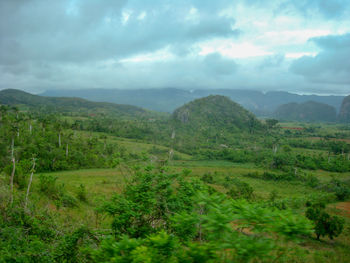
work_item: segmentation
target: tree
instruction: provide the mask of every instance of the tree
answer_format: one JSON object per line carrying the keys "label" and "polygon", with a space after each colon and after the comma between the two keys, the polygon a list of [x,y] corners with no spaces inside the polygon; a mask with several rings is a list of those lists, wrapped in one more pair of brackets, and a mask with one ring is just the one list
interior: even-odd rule
{"label": "tree", "polygon": [[308,208],[306,212],[306,217],[313,221],[315,225],[315,231],[318,241],[320,237],[327,236],[331,239],[340,235],[343,229],[344,224],[344,220],[341,218],[337,216],[332,216],[325,212],[325,204],[323,203],[317,203],[315,204],[307,203]]}
{"label": "tree", "polygon": [[278,122],[278,120],[274,119],[266,119],[265,122],[268,128],[269,129],[273,128]]}

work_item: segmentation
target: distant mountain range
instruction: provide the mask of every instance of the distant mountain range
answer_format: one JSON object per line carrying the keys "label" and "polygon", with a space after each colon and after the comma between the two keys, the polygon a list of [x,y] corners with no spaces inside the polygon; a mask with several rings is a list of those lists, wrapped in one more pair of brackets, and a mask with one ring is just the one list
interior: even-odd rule
{"label": "distant mountain range", "polygon": [[[223,122],[218,126],[224,126],[228,123],[235,123],[236,127],[230,127],[233,129],[246,127],[252,124],[256,124],[255,117],[245,109],[241,105],[257,115],[257,112],[264,116],[276,118],[280,120],[292,121],[323,122],[350,122],[350,96],[345,97],[339,96],[318,96],[314,95],[304,96],[283,92],[270,92],[265,94],[255,91],[221,90],[216,90],[215,92],[227,93],[231,96],[213,95],[206,96],[207,90],[188,91],[175,89],[166,89],[154,90],[102,90],[99,98],[96,90],[86,90],[85,98],[91,96],[96,92],[96,100],[102,99],[102,95],[111,94],[110,100],[137,101],[146,108],[148,103],[154,102],[153,106],[149,103],[148,107],[152,109],[172,109],[177,105],[182,104],[173,113],[173,119],[184,123],[190,119],[200,121],[194,125],[196,128],[201,127],[201,123],[210,128],[208,120],[216,122]],[[75,97],[53,97],[34,95],[20,90],[9,89],[0,91],[0,104],[17,106],[27,109],[49,112],[62,112],[88,115],[110,115],[124,119],[155,119],[171,116],[167,113],[161,113],[135,106],[105,102],[95,102]],[[329,102],[325,103],[314,101],[298,102],[308,98]],[[74,91],[65,96],[77,96],[82,91]],[[293,102],[281,104],[281,101],[293,100]],[[341,108],[337,117],[336,110],[341,104]],[[114,96],[118,93],[124,96]],[[237,99],[231,101],[232,96]],[[235,102],[240,101],[240,105]]]}
{"label": "distant mountain range", "polygon": [[303,103],[309,101],[324,103],[334,107],[339,112],[344,96],[337,96],[301,95],[280,91],[275,91],[264,93],[259,91],[247,90],[216,89],[214,90],[205,89],[191,90],[193,91],[173,88],[165,88],[161,89],[146,89],[130,90],[108,89],[94,89],[72,90],[48,90],[40,95],[46,96],[61,97],[78,97],[94,101],[100,101],[133,105],[157,111],[172,113],[177,108],[192,100],[212,95],[222,95],[228,97],[254,113],[258,116],[272,116],[273,113],[280,105],[290,103]]}
{"label": "distant mountain range", "polygon": [[47,113],[52,112],[75,112],[87,114],[97,114],[112,115],[127,119],[138,118],[150,118],[160,115],[158,113],[138,107],[129,105],[122,105],[105,102],[93,102],[81,98],[71,97],[48,97],[31,94],[20,90],[12,89],[0,90],[0,104],[15,106],[20,106],[31,109],[43,111]]}

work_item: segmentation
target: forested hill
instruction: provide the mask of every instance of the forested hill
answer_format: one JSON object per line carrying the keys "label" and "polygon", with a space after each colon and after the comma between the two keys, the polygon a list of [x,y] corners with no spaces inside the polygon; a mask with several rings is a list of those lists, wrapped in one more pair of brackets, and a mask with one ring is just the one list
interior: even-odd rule
{"label": "forested hill", "polygon": [[8,89],[0,91],[0,104],[16,106],[20,106],[34,110],[44,110],[47,112],[77,113],[76,112],[88,114],[93,114],[116,115],[123,118],[143,118],[141,117],[150,118],[156,116],[157,113],[135,106],[101,102],[94,102],[79,98],[69,97],[49,97],[34,95],[20,90],[12,89]]}
{"label": "forested hill", "polygon": [[342,104],[339,115],[339,121],[344,122],[350,123],[350,95],[346,97],[345,97]]}
{"label": "forested hill", "polygon": [[290,103],[282,105],[278,107],[274,114],[277,119],[291,121],[305,121],[314,122],[318,121],[325,122],[336,122],[336,109],[329,105],[312,101],[309,101],[301,104],[295,103]]}
{"label": "forested hill", "polygon": [[222,130],[239,131],[250,130],[260,126],[260,123],[253,114],[248,111],[238,104],[232,101],[228,97],[217,95],[213,95],[203,98],[194,100],[175,110],[172,117],[178,127],[188,127],[194,130],[199,131],[210,129]]}

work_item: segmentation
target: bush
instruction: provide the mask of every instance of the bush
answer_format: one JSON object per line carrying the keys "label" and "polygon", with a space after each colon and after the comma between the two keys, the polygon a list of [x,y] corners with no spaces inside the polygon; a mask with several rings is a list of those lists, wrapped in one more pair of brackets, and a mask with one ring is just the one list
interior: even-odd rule
{"label": "bush", "polygon": [[231,197],[235,199],[248,199],[248,200],[253,198],[253,194],[254,190],[248,183],[241,181],[237,179],[232,179],[232,186],[228,192],[227,194]]}
{"label": "bush", "polygon": [[201,178],[202,181],[209,184],[213,184],[214,183],[214,179],[212,175],[210,174],[212,173],[205,173]]}
{"label": "bush", "polygon": [[87,201],[86,190],[84,185],[83,184],[79,184],[81,185],[79,186],[77,192],[77,196],[78,200],[83,201],[81,202],[85,202]]}
{"label": "bush", "polygon": [[329,192],[333,192],[336,196],[339,201],[343,201],[350,197],[350,188],[343,182],[337,179],[333,178],[331,181],[326,184],[322,186],[322,189]]}
{"label": "bush", "polygon": [[39,191],[40,191],[45,194],[50,198],[56,199],[60,199],[59,198],[62,192],[63,184],[62,186],[58,186],[56,185],[57,177],[50,175],[40,175],[39,178]]}
{"label": "bush", "polygon": [[77,199],[76,199],[72,196],[66,193],[65,193],[61,195],[59,200],[60,204],[64,207],[68,207],[70,208],[77,207],[78,205]]}

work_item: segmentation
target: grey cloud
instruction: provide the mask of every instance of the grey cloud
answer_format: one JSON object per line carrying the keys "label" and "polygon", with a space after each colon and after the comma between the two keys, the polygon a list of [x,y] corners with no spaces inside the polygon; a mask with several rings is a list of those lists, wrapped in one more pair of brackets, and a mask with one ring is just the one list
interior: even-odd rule
{"label": "grey cloud", "polygon": [[264,0],[242,0],[240,2],[253,7],[268,9],[276,14],[286,13],[287,14],[299,14],[307,18],[315,18],[315,16],[320,16],[327,19],[338,19],[341,17],[348,17],[350,10],[349,0],[272,0],[268,1]]}
{"label": "grey cloud", "polygon": [[[201,70],[214,78],[223,74],[228,75],[235,66],[234,62],[228,61],[220,57],[211,58],[212,65],[200,58],[186,58],[190,53],[195,43],[215,37],[237,37],[240,32],[236,29],[232,29],[235,22],[232,18],[221,17],[217,14],[228,1],[178,1],[154,0],[150,5],[148,1],[105,0],[101,1],[93,0],[64,0],[56,1],[34,0],[1,0],[0,5],[0,78],[4,87],[23,88],[33,87],[37,89],[61,86],[78,87],[111,85],[121,79],[130,86],[134,85],[123,76],[130,76],[134,82],[140,70],[150,75],[158,75],[150,70],[160,70],[157,63],[144,67],[135,65],[131,68],[119,63],[104,65],[103,61],[111,59],[117,60],[135,55],[167,48],[177,56],[185,58],[176,61],[186,61],[185,65],[179,62],[180,68],[187,68],[188,72],[177,69],[178,73],[172,68],[162,65],[173,73],[168,76],[191,82],[194,78],[198,83],[202,75]],[[194,18],[185,19],[192,7],[198,9]],[[123,12],[130,12],[129,19],[124,25],[122,21]],[[141,12],[147,12],[144,20],[137,19]],[[128,73],[127,70],[136,70]]]}
{"label": "grey cloud", "polygon": [[285,58],[284,54],[278,54],[274,55],[268,56],[267,57],[263,59],[263,61],[259,64],[257,68],[260,70],[263,70],[267,68],[276,67],[280,67],[283,62],[284,62]]}
{"label": "grey cloud", "polygon": [[[272,12],[280,12],[284,15],[315,15],[330,18],[345,17],[349,10],[344,1],[337,0],[331,1],[312,0],[308,1],[274,0],[270,1],[256,0],[235,1],[229,0],[149,0],[60,0],[56,1],[38,0],[0,0],[0,72],[1,88],[18,88],[35,91],[53,88],[86,88],[90,87],[123,88],[162,87],[166,86],[187,87],[239,88],[266,89],[279,88],[326,90],[347,89],[349,70],[345,60],[349,55],[347,38],[317,39],[312,40],[324,51],[314,58],[303,58],[294,63],[291,69],[295,74],[290,74],[287,69],[289,61],[281,55],[262,58],[255,64],[244,58],[245,65],[238,60],[227,59],[215,53],[205,57],[198,56],[197,43],[215,38],[235,39],[240,37],[241,32],[231,14],[227,16],[219,16],[226,10],[233,10],[233,15],[238,10],[237,6],[242,4],[252,10],[261,9],[269,17]],[[142,54],[157,51],[165,48],[173,54],[174,58],[167,61],[160,61],[133,63],[122,63],[123,59]],[[129,11],[129,20],[123,25],[123,15]],[[192,7],[196,9],[193,17],[188,17]],[[146,13],[145,20],[138,19],[142,12]],[[290,46],[286,48],[277,52],[290,52]],[[332,65],[332,69],[327,68],[328,63]],[[263,17],[254,17],[257,21]],[[299,46],[302,53],[304,46]],[[336,5],[328,5],[329,1]]]}
{"label": "grey cloud", "polygon": [[323,50],[317,56],[313,57],[305,56],[297,60],[291,65],[290,70],[296,74],[302,75],[308,80],[312,82],[319,83],[348,84],[350,84],[350,60],[347,58],[350,58],[350,34],[344,34],[346,35],[328,36],[310,39]]}
{"label": "grey cloud", "polygon": [[328,19],[339,19],[339,17],[349,15],[349,0],[296,0],[298,1],[292,0],[284,0],[280,5],[278,9],[281,11],[291,12],[291,11],[295,10],[299,13],[307,17],[312,17],[315,15],[319,14],[324,17]]}
{"label": "grey cloud", "polygon": [[[136,54],[155,51],[168,46],[182,45],[186,43],[190,45],[201,40],[219,36],[237,36],[237,31],[231,28],[235,21],[229,18],[220,17],[214,12],[199,12],[197,20],[193,22],[184,20],[184,13],[189,11],[191,4],[175,4],[175,8],[169,8],[167,1],[154,1],[160,5],[146,7],[147,17],[141,21],[136,18],[136,14],[131,14],[130,18],[126,25],[122,25],[121,15],[124,9],[140,10],[138,4],[143,2],[132,1],[130,4],[126,1],[108,0],[100,1],[90,0],[70,1],[66,0],[60,1],[46,1],[42,0],[24,1],[3,0],[0,7],[2,14],[0,29],[0,33],[2,37],[0,44],[0,50],[7,50],[1,52],[1,63],[20,63],[24,61],[47,61],[70,62],[76,63],[114,58],[121,58]],[[74,11],[68,12],[70,6]]]}
{"label": "grey cloud", "polygon": [[207,55],[204,60],[204,62],[206,66],[209,70],[213,72],[217,75],[228,75],[233,73],[237,71],[238,66],[234,60],[225,58],[223,58],[220,54],[216,53],[212,53],[212,54]]}

